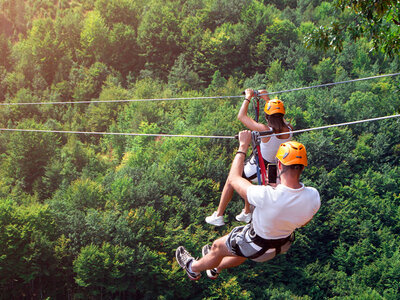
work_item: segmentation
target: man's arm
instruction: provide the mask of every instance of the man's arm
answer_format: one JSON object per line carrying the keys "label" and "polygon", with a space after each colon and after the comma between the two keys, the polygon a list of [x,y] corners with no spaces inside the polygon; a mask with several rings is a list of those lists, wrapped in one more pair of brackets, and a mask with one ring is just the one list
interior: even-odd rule
{"label": "man's arm", "polygon": [[239,132],[239,148],[237,153],[232,163],[228,178],[228,181],[237,193],[247,202],[247,188],[253,185],[250,182],[242,177],[244,162],[248,148],[250,144],[251,140],[251,132],[247,130]]}

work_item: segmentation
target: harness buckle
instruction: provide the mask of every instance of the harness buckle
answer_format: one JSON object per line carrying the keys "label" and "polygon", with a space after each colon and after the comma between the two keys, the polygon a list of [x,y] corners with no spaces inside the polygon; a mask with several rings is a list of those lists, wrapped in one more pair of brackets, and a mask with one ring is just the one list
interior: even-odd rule
{"label": "harness buckle", "polygon": [[257,146],[260,145],[261,141],[260,134],[260,132],[256,131],[252,131],[252,143],[253,149],[256,149]]}

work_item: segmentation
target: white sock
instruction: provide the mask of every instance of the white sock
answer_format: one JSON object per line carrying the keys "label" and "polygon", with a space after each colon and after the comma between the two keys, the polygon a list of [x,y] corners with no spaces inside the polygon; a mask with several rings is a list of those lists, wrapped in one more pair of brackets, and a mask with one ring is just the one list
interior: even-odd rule
{"label": "white sock", "polygon": [[196,275],[200,273],[201,272],[196,272],[192,270],[192,264],[194,260],[193,260],[189,262],[188,267],[189,272],[196,274]]}

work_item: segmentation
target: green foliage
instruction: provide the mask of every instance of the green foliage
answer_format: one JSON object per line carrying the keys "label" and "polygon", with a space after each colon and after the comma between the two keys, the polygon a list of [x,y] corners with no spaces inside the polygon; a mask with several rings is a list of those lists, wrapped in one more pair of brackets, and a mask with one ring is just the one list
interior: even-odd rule
{"label": "green foliage", "polygon": [[[96,296],[103,297],[103,294],[111,293],[110,294],[127,290],[129,285],[128,277],[134,271],[133,262],[134,256],[133,250],[126,247],[121,248],[117,246],[114,247],[107,243],[104,243],[101,248],[94,246],[88,246],[82,249],[81,253],[74,262],[74,269],[77,274],[76,281],[78,285],[85,288],[89,288],[86,293],[91,296]],[[112,285],[108,284],[113,281]]]}
{"label": "green foliage", "polygon": [[90,100],[96,98],[98,98],[101,90],[101,87],[106,80],[109,75],[113,73],[112,69],[106,65],[100,62],[96,62],[88,68],[85,68],[81,66],[72,66],[70,74],[70,81],[73,87],[74,87],[72,97],[78,101]]}
{"label": "green foliage", "polygon": [[323,60],[316,66],[315,65],[315,70],[314,70],[318,77],[320,83],[326,83],[333,82],[334,74],[335,76],[335,71],[332,60],[328,58]]}
{"label": "green foliage", "polygon": [[104,204],[104,199],[102,188],[103,187],[89,180],[76,180],[63,194],[63,201],[65,201],[66,205],[82,211],[85,211],[91,208],[101,208]]}
{"label": "green foliage", "polygon": [[133,28],[138,28],[139,18],[140,14],[143,8],[143,4],[141,1],[121,0],[114,0],[110,1],[102,0],[97,0],[95,3],[96,10],[100,12],[103,17],[110,26],[120,23],[133,26]]}
{"label": "green foliage", "polygon": [[222,76],[220,71],[218,70],[217,70],[212,77],[211,83],[209,85],[206,90],[207,93],[212,94],[218,93],[217,91],[222,88],[226,86],[227,82],[227,80],[223,77]]}
{"label": "green foliage", "polygon": [[157,72],[161,78],[165,79],[172,64],[181,52],[180,46],[181,42],[179,27],[181,16],[179,7],[170,1],[160,1],[152,0],[147,3],[147,8],[142,15],[140,24],[138,28],[138,43],[142,48],[147,59],[147,68],[151,68],[153,72]]}
{"label": "green foliage", "polygon": [[242,290],[240,286],[235,277],[234,277],[227,281],[228,282],[224,282],[219,286],[213,286],[213,288],[211,291],[211,299],[215,298],[218,299],[252,299],[252,293],[246,290]]}
{"label": "green foliage", "polygon": [[[19,185],[23,191],[30,193],[38,192],[43,184],[42,177],[45,173],[45,169],[49,162],[56,153],[59,140],[55,134],[50,133],[44,134],[36,132],[27,133],[17,132],[10,135],[8,145],[6,152],[6,157],[3,162],[3,169],[9,177],[13,179],[13,185]],[[42,130],[46,128],[37,124],[32,120],[28,120],[21,123],[20,128],[26,128]]]}
{"label": "green foliage", "polygon": [[[295,31],[295,25],[288,20],[282,20],[278,18],[274,18],[271,25],[267,26],[264,33],[261,36],[260,41],[256,44],[254,56],[259,60],[258,64],[263,65],[267,65],[274,60],[278,59],[285,56],[283,52],[287,51],[291,43],[297,39],[297,35]],[[278,44],[281,47],[277,48]]]}
{"label": "green foliage", "polygon": [[319,48],[326,49],[331,48],[341,51],[343,48],[343,43],[344,37],[348,34],[352,39],[367,38],[374,44],[373,49],[376,51],[381,51],[391,56],[398,54],[400,49],[398,44],[399,28],[400,21],[398,11],[400,7],[398,1],[379,1],[381,2],[369,1],[337,0],[333,2],[343,13],[336,13],[340,16],[332,20],[329,25],[322,26],[313,31],[308,37],[306,43],[310,46],[314,45]]}
{"label": "green foliage", "polygon": [[229,23],[225,23],[216,28],[214,32],[208,29],[204,33],[202,42],[199,48],[199,52],[195,53],[194,61],[195,61],[200,74],[209,79],[215,71],[219,70],[224,77],[243,68],[247,68],[249,63],[249,46],[246,41],[251,33],[242,23],[235,24]]}
{"label": "green foliage", "polygon": [[267,72],[267,77],[269,82],[273,84],[276,83],[280,82],[283,75],[283,71],[281,62],[277,60],[276,60],[272,62],[270,67]]}
{"label": "green foliage", "polygon": [[201,85],[201,80],[196,72],[194,72],[186,60],[184,54],[181,54],[176,60],[168,76],[168,85],[174,93],[189,90],[198,89]]}
{"label": "green foliage", "polygon": [[18,205],[11,200],[2,199],[0,202],[0,226],[2,229],[0,233],[0,268],[1,272],[0,287],[2,297],[7,298],[18,298],[29,295],[33,298],[35,294],[41,293],[45,293],[50,296],[56,294],[57,285],[61,276],[58,266],[58,262],[54,254],[54,249],[56,242],[56,225],[48,207],[39,204],[25,205]]}
{"label": "green foliage", "polygon": [[101,17],[100,13],[94,11],[89,13],[85,19],[80,38],[81,38],[82,56],[90,62],[100,61],[105,59],[107,42],[107,38],[109,33],[109,29],[105,23],[104,19]]}
{"label": "green foliage", "polygon": [[[78,135],[35,132],[2,132],[0,136],[0,298],[115,299],[399,299],[399,250],[400,217],[399,203],[400,123],[394,119],[297,134],[293,137],[307,145],[309,164],[302,175],[303,183],[316,187],[321,195],[322,207],[311,223],[296,232],[296,241],[288,253],[263,264],[249,262],[222,273],[216,282],[204,277],[197,283],[191,283],[174,259],[174,251],[181,244],[197,257],[201,256],[201,247],[237,226],[235,215],[242,209],[243,201],[235,194],[225,213],[226,228],[211,228],[203,219],[216,208],[237,144],[234,139],[216,139],[148,136]],[[67,1],[0,1],[0,101],[15,104],[52,101],[176,99],[169,101],[152,101],[51,105],[1,105],[0,124],[2,128],[167,134],[232,136],[245,127],[236,119],[241,103],[240,95],[245,88],[264,88],[272,92],[399,71],[399,58],[370,50],[375,47],[396,54],[398,35],[394,2],[383,1],[373,8],[370,1],[341,1],[175,0],[151,1],[113,0]],[[285,117],[296,130],[399,113],[398,77],[391,77],[279,94],[287,109]],[[303,40],[308,37],[309,44],[320,45],[318,49],[304,49]],[[331,46],[342,49],[341,53],[329,50]],[[338,10],[337,3],[350,7]]]}
{"label": "green foliage", "polygon": [[10,43],[6,37],[5,38],[4,34],[0,34],[0,51],[2,58],[1,56],[0,62],[0,66],[5,67],[7,70],[10,66],[10,64],[9,57],[11,53],[10,47]]}

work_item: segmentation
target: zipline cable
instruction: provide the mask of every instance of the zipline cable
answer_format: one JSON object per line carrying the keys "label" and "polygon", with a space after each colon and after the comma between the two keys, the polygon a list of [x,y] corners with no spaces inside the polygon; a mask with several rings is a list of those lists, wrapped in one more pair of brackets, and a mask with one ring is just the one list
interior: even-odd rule
{"label": "zipline cable", "polygon": [[[110,135],[133,136],[138,136],[161,137],[178,137],[199,138],[222,139],[233,139],[237,137],[233,136],[217,136],[195,135],[184,135],[162,134],[138,133],[125,133],[103,132],[96,132],[74,131],[48,130],[30,129],[20,129],[4,128],[0,128],[0,131],[23,132],[31,132],[54,133],[63,133],[76,134],[99,135]],[[388,119],[396,118],[400,117],[400,113],[395,115],[392,115],[361,120],[329,125],[311,128],[305,129],[295,130],[290,133],[294,134],[325,129],[337,127],[357,124],[376,121]],[[277,136],[287,134],[285,131],[284,133],[270,134],[265,135],[264,137]]]}
{"label": "zipline cable", "polygon": [[[142,99],[136,99],[114,100],[94,100],[76,101],[72,101],[40,102],[28,102],[12,103],[8,102],[4,103],[0,103],[0,106],[7,106],[30,105],[53,105],[76,104],[80,104],[103,103],[112,103],[135,102],[165,101],[190,100],[220,99],[238,98],[242,98],[243,94],[239,96],[213,96],[195,97],[173,98],[164,98]],[[317,85],[305,87],[297,88],[273,92],[269,92],[268,95],[271,95],[284,93],[303,90],[322,87],[331,86],[347,83],[368,80],[379,78],[387,77],[396,76],[400,75],[400,71],[399,73],[385,74],[368,77],[349,80],[336,82]]]}
{"label": "zipline cable", "polygon": [[400,75],[400,73],[394,73],[390,74],[387,74],[374,76],[362,78],[355,79],[330,83],[323,84],[306,87],[296,88],[285,90],[274,92],[268,93],[268,95],[278,94],[283,93],[297,91],[315,88],[331,86],[336,85],[353,82],[362,81],[379,78],[392,76],[396,76]]}
{"label": "zipline cable", "polygon": [[28,132],[51,133],[60,133],[75,134],[98,135],[108,135],[131,136],[136,136],[159,137],[178,137],[199,138],[203,138],[226,139],[230,139],[235,138],[230,136],[216,136],[194,135],[184,135],[162,134],[139,133],[131,133],[109,132],[97,132],[75,131],[50,130],[28,129],[20,129],[4,128],[0,128],[0,131],[23,132]]}
{"label": "zipline cable", "polygon": [[[306,132],[311,131],[320,130],[337,127],[343,126],[352,125],[363,123],[376,121],[400,117],[400,114],[395,114],[397,115],[392,115],[367,119],[354,121],[336,124],[329,125],[317,127],[306,129],[295,130],[291,132],[293,134]],[[266,135],[266,137],[271,136],[278,136],[287,134],[286,131],[285,133],[281,133]]]}

